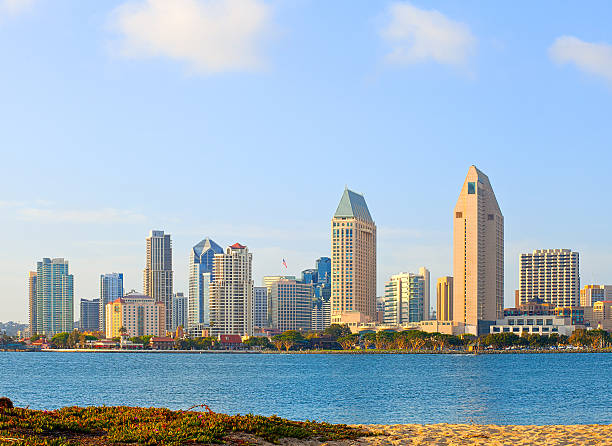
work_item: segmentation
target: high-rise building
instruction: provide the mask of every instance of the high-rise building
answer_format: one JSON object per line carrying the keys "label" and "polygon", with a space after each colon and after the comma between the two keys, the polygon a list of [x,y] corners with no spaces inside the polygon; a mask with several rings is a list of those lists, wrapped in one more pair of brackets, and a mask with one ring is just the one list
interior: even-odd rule
{"label": "high-rise building", "polygon": [[107,304],[106,314],[105,329],[106,338],[111,338],[120,336],[124,330],[126,335],[130,337],[139,336],[165,336],[167,323],[166,325],[165,317],[166,313],[163,302],[156,301],[151,297],[135,293],[128,293],[125,296]]}
{"label": "high-rise building", "polygon": [[223,254],[223,249],[211,239],[207,237],[193,247],[190,254],[189,269],[189,311],[188,324],[190,328],[198,326],[207,327],[210,323],[210,284],[213,279],[213,264],[214,254]]}
{"label": "high-rise building", "polygon": [[327,257],[321,257],[316,260],[317,280],[318,283],[324,283],[331,284],[331,258]]}
{"label": "high-rise building", "polygon": [[123,273],[110,273],[100,275],[100,288],[99,322],[99,331],[105,331],[105,318],[106,304],[114,301],[119,298],[123,297],[124,293]]}
{"label": "high-rise building", "polygon": [[436,287],[437,301],[437,308],[436,315],[438,321],[452,321],[453,319],[452,311],[453,291],[453,277],[446,276],[438,279]]}
{"label": "high-rise building", "polygon": [[324,330],[331,325],[331,299],[315,299],[313,302],[311,316],[311,329],[314,330],[320,331]]}
{"label": "high-rise building", "polygon": [[263,287],[254,287],[253,298],[253,310],[254,308],[253,323],[254,327],[263,328],[268,326],[268,295],[267,288],[262,286]]}
{"label": "high-rise building", "polygon": [[530,253],[520,255],[519,283],[519,297],[521,305],[533,300],[540,300],[561,307],[579,306],[580,296],[579,253],[566,249],[546,249],[542,250],[536,250]]}
{"label": "high-rise building", "polygon": [[332,266],[331,315],[332,323],[341,323],[344,313],[359,313],[360,319],[374,321],[376,317],[376,226],[371,216],[363,196],[346,188],[331,222],[332,248]]}
{"label": "high-rise building", "polygon": [[594,303],[604,301],[608,301],[612,300],[612,285],[585,285],[580,291],[580,306],[585,307],[590,307],[594,305]]}
{"label": "high-rise building", "polygon": [[282,331],[291,330],[309,330],[311,327],[311,318],[313,287],[312,283],[304,283],[294,280],[282,279],[272,284],[271,293],[269,297],[271,312],[269,316],[271,323],[271,328]]}
{"label": "high-rise building", "polygon": [[284,276],[280,275],[276,275],[278,276],[264,276],[262,280],[262,283],[264,287],[266,287],[269,296],[271,292],[271,288],[274,283],[282,279],[292,280],[296,280],[295,276],[286,275]]}
{"label": "high-rise building", "polygon": [[470,166],[454,211],[453,258],[453,320],[468,325],[478,326],[478,321],[494,321],[502,318],[503,313],[504,291],[504,219],[488,177],[474,166]]}
{"label": "high-rise building", "polygon": [[165,318],[166,330],[172,330],[172,308],[173,286],[172,253],[171,239],[170,234],[165,234],[164,231],[152,230],[146,240],[146,266],[144,270],[144,294],[151,297],[157,302],[163,302],[166,313]]}
{"label": "high-rise building", "polygon": [[423,320],[430,320],[431,309],[430,290],[430,271],[424,267],[420,267],[418,274],[422,276],[424,280],[423,305]]}
{"label": "high-rise building", "polygon": [[36,331],[30,334],[43,334],[49,337],[62,332],[71,332],[74,328],[74,313],[73,302],[74,286],[73,277],[69,272],[69,266],[68,261],[61,258],[44,258],[37,263],[36,280]]}
{"label": "high-rise building", "polygon": [[180,326],[186,329],[188,322],[188,298],[182,292],[178,292],[174,294],[172,302],[172,315],[173,319],[172,324],[172,330],[174,331]]}
{"label": "high-rise building", "polygon": [[29,311],[29,331],[30,335],[34,335],[38,332],[37,325],[37,301],[36,280],[37,276],[35,271],[30,271],[28,275],[28,289]]}
{"label": "high-rise building", "polygon": [[251,335],[253,331],[253,292],[252,269],[252,255],[246,246],[237,243],[227,248],[225,253],[215,254],[213,261],[213,280],[210,286],[210,316],[211,334],[215,336],[223,334]]}
{"label": "high-rise building", "polygon": [[423,321],[425,313],[424,300],[426,284],[424,275],[409,273],[402,273],[391,276],[390,280],[385,284],[385,298],[383,324],[396,325]]}
{"label": "high-rise building", "polygon": [[100,299],[94,299],[90,300],[81,298],[80,303],[80,329],[83,331],[98,331],[100,327],[100,323],[99,319],[100,315]]}

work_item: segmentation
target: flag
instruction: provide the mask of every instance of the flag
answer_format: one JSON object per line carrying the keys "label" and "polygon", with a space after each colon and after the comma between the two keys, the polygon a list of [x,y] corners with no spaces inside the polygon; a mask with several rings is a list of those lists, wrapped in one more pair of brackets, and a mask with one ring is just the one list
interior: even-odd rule
{"label": "flag", "polygon": [[284,258],[282,262],[282,263],[285,268],[287,269],[287,264]]}

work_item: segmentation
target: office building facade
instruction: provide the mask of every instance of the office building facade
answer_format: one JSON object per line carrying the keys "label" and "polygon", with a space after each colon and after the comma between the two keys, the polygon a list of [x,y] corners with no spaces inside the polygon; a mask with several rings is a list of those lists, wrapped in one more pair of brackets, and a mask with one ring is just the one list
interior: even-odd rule
{"label": "office building facade", "polygon": [[29,329],[30,337],[38,332],[37,325],[37,312],[36,314],[37,302],[36,280],[37,278],[36,271],[30,271],[28,274],[28,293],[29,315]]}
{"label": "office building facade", "polygon": [[332,248],[331,277],[331,315],[332,323],[341,323],[344,313],[359,313],[359,319],[373,321],[376,317],[376,227],[363,196],[346,188],[331,222]]}
{"label": "office building facade", "polygon": [[437,306],[436,316],[438,321],[452,321],[453,319],[452,311],[453,295],[453,277],[447,276],[438,279],[436,284]]}
{"label": "office building facade", "polygon": [[74,331],[74,304],[73,300],[74,288],[74,278],[69,272],[69,262],[62,258],[44,258],[37,264],[36,279],[36,303],[34,311],[36,315],[36,332],[32,332],[31,335],[37,334],[45,335],[49,338],[58,333]]}
{"label": "office building facade", "polygon": [[135,293],[129,293],[122,297],[106,305],[106,311],[105,332],[106,338],[112,338],[121,336],[123,328],[127,337],[142,336],[165,336],[167,324],[165,320],[166,314],[163,302],[157,301],[151,297]]}
{"label": "office building facade", "polygon": [[521,304],[534,300],[550,303],[554,306],[563,307],[579,306],[580,297],[579,254],[568,249],[543,249],[520,255],[519,280],[519,300]]}
{"label": "office building facade", "polygon": [[282,279],[273,283],[271,288],[271,292],[269,297],[271,312],[269,316],[271,323],[271,328],[281,331],[292,330],[309,330],[311,327],[311,320],[313,288],[312,283],[304,283],[294,280]]}
{"label": "office building facade", "polygon": [[210,332],[212,336],[218,336],[224,334],[253,335],[253,292],[252,269],[252,255],[246,246],[236,243],[226,249],[225,253],[215,254],[213,262],[213,280],[210,286],[211,293],[210,300]]}
{"label": "office building facade", "polygon": [[504,297],[504,219],[488,177],[474,166],[470,166],[453,213],[453,320],[460,323],[478,326],[479,321],[494,321],[502,318]]}
{"label": "office building facade", "polygon": [[178,327],[182,327],[186,329],[188,325],[188,298],[182,292],[178,292],[174,294],[172,302],[172,319],[173,317],[172,326],[172,330],[175,331]]}
{"label": "office building facade", "polygon": [[210,284],[213,279],[213,262],[215,254],[223,254],[223,248],[207,237],[193,247],[190,254],[189,267],[189,285],[188,324],[189,328],[197,326],[209,326],[210,322]]}
{"label": "office building facade", "polygon": [[254,327],[260,328],[264,328],[268,327],[268,292],[266,287],[262,286],[263,287],[254,287],[253,296],[253,323]]}
{"label": "office building facade", "polygon": [[587,307],[592,307],[596,302],[607,301],[612,300],[612,285],[585,285],[580,291],[580,306]]}
{"label": "office building facade", "polygon": [[143,273],[144,279],[144,294],[152,298],[157,302],[163,303],[166,313],[165,318],[166,330],[172,330],[172,308],[173,286],[172,253],[171,234],[165,234],[164,231],[152,230],[146,240],[146,265]]}
{"label": "office building facade", "polygon": [[80,327],[81,331],[85,331],[92,332],[99,331],[100,327],[100,298],[90,300],[81,298],[80,301]]}
{"label": "office building facade", "polygon": [[119,298],[123,297],[124,293],[124,288],[123,273],[110,273],[100,275],[100,293],[99,300],[100,298],[99,313],[99,331],[105,331],[105,318],[106,304],[114,301]]}

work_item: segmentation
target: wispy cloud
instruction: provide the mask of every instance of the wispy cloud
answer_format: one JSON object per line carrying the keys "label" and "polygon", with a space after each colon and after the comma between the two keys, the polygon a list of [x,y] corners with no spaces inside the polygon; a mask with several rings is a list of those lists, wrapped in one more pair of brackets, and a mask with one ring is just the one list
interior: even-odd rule
{"label": "wispy cloud", "polygon": [[122,37],[117,50],[122,57],[133,58],[165,57],[186,63],[192,71],[202,74],[209,74],[232,71],[257,70],[264,65],[261,46],[270,30],[271,7],[260,0],[141,0],[127,2],[117,8],[112,15],[111,25]]}
{"label": "wispy cloud", "polygon": [[42,221],[48,223],[96,223],[100,224],[119,223],[131,223],[136,222],[141,223],[147,219],[144,215],[132,211],[109,208],[94,210],[65,210],[25,207],[17,210],[17,217],[22,220],[31,221]]}
{"label": "wispy cloud", "polygon": [[0,0],[0,14],[15,15],[29,11],[32,7],[36,0]]}
{"label": "wispy cloud", "polygon": [[446,65],[457,66],[465,66],[474,50],[476,45],[476,39],[466,24],[452,20],[436,10],[426,10],[420,9],[407,2],[394,2],[388,8],[389,23],[381,30],[381,37],[391,45],[391,52],[387,55],[387,59],[390,63],[405,64],[414,64],[431,61]]}
{"label": "wispy cloud", "polygon": [[562,36],[557,38],[549,49],[549,57],[555,62],[559,64],[573,64],[580,70],[587,73],[602,77],[612,83],[612,45],[605,43],[592,43],[583,41],[573,36]]}

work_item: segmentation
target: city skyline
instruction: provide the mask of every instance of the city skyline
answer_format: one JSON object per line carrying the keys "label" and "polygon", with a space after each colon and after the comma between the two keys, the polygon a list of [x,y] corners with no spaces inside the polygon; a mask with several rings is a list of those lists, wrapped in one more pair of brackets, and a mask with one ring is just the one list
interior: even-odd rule
{"label": "city skyline", "polygon": [[[254,254],[253,273],[257,285],[262,275],[297,275],[317,258],[329,254],[329,221],[344,184],[364,194],[377,225],[377,295],[391,275],[426,265],[434,278],[452,275],[452,215],[457,186],[470,163],[478,166],[491,178],[505,217],[505,306],[512,306],[519,279],[518,255],[532,250],[566,248],[580,253],[582,283],[609,283],[612,272],[612,239],[606,226],[612,214],[606,206],[605,170],[612,157],[609,152],[612,87],[606,67],[606,50],[612,43],[612,32],[607,22],[612,6],[605,2],[592,2],[589,8],[549,2],[497,5],[432,2],[350,2],[282,4],[254,1],[268,12],[261,27],[270,40],[258,47],[263,65],[234,65],[205,73],[167,48],[154,56],[116,51],[134,35],[116,24],[124,1],[58,3],[40,0],[19,11],[0,10],[0,53],[9,69],[0,73],[6,107],[0,111],[4,161],[0,169],[2,228],[0,240],[6,252],[0,270],[0,319],[26,321],[27,273],[39,258],[50,255],[68,259],[75,279],[74,300],[97,298],[99,274],[114,270],[125,273],[125,289],[142,290],[142,241],[150,229],[161,229],[173,235],[175,290],[188,293],[188,250],[205,235],[225,246],[240,240]],[[391,31],[408,26],[415,13],[430,26],[467,31],[469,52],[435,51],[434,43],[419,35],[423,59],[397,60],[408,44]],[[191,192],[198,167],[206,167],[207,185],[225,184],[223,194],[196,195]],[[568,202],[595,212],[595,218],[569,219]],[[588,67],[576,55],[576,49],[592,49],[595,59]],[[243,181],[227,183],[227,172]]]}

